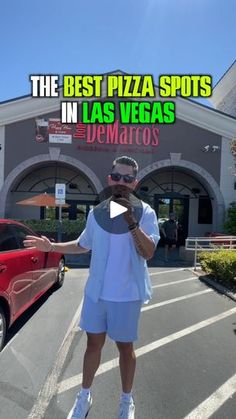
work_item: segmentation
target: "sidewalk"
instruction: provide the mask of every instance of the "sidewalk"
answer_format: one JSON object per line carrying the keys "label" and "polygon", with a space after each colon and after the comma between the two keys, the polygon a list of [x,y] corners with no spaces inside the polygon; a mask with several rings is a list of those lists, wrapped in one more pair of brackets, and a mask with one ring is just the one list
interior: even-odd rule
{"label": "sidewalk", "polygon": [[192,272],[198,277],[200,281],[202,281],[208,285],[209,286],[213,288],[220,293],[225,295],[230,298],[234,301],[236,301],[236,293],[233,292],[228,289],[228,288],[214,280],[208,277],[208,275],[203,271],[202,271],[200,267],[196,269],[198,270]]}

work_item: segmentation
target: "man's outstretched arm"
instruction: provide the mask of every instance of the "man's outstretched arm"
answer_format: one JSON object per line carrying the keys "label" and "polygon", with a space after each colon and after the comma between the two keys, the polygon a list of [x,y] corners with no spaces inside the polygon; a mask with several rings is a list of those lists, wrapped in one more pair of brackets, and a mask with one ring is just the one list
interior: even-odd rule
{"label": "man's outstretched arm", "polygon": [[89,250],[79,245],[77,240],[72,241],[63,243],[58,243],[50,242],[50,241],[47,237],[43,236],[40,237],[27,235],[25,240],[24,241],[24,246],[27,247],[34,248],[43,252],[49,252],[54,251],[59,252],[65,254],[76,254],[88,252]]}

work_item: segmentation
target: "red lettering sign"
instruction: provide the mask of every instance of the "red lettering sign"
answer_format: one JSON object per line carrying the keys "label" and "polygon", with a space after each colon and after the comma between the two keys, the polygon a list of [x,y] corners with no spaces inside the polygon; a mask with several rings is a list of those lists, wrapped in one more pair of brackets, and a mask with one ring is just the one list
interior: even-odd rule
{"label": "red lettering sign", "polygon": [[36,120],[36,141],[48,141],[48,136],[52,138],[54,142],[65,142],[69,143],[69,138],[76,140],[82,141],[86,144],[92,144],[100,146],[104,151],[105,149],[104,145],[112,146],[119,145],[141,147],[157,147],[159,144],[159,128],[155,125],[149,126],[145,125],[130,126],[132,125],[122,125],[118,120],[113,124],[86,124],[82,123],[72,124],[62,124],[59,119],[39,120]]}

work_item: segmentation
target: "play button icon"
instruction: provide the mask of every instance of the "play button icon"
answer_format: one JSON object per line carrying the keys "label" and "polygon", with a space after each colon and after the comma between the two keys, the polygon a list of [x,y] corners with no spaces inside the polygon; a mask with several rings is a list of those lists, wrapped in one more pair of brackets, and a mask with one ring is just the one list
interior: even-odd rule
{"label": "play button icon", "polygon": [[118,216],[128,211],[129,210],[125,207],[112,200],[110,202],[110,218],[113,218]]}
{"label": "play button icon", "polygon": [[131,205],[132,210],[132,214],[135,221],[139,222],[141,219],[143,211],[143,205],[141,200],[137,198],[134,192],[130,189],[123,185],[121,186],[123,187],[117,186],[117,188],[111,187],[104,188],[99,195],[99,204],[94,207],[93,212],[95,219],[97,223],[101,228],[109,233],[114,234],[123,234],[129,232],[127,220],[126,222],[124,215],[128,210],[125,206],[119,203],[119,198],[128,199]]}

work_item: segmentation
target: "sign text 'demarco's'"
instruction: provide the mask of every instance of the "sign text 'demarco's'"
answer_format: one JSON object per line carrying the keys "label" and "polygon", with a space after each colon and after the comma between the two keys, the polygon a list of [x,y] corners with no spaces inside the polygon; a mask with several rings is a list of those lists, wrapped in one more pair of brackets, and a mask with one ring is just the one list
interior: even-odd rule
{"label": "sign text 'demarco's'", "polygon": [[60,143],[71,144],[77,140],[80,142],[82,141],[88,145],[98,143],[96,144],[117,145],[125,145],[148,146],[155,147],[159,145],[159,128],[153,124],[148,126],[144,125],[122,125],[119,120],[116,120],[114,124],[84,124],[80,123],[74,124],[62,124],[60,119],[36,119],[35,124],[36,132],[35,139],[37,143],[47,142],[52,143]]}

